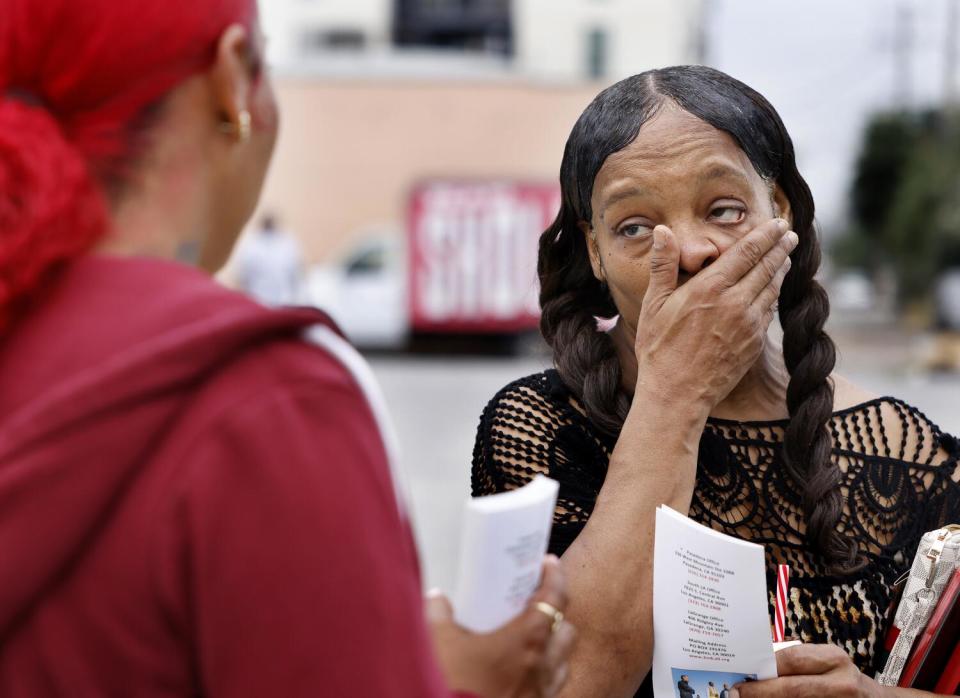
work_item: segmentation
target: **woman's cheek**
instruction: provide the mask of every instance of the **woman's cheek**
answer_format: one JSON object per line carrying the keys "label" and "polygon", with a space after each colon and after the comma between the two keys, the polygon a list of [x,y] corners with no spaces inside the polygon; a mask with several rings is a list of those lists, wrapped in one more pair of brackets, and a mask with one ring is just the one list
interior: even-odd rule
{"label": "woman's cheek", "polygon": [[767,217],[756,214],[748,214],[738,225],[728,228],[736,239],[740,239],[765,221],[771,219],[772,215]]}
{"label": "woman's cheek", "polygon": [[254,95],[254,116],[260,128],[275,139],[279,130],[280,122],[280,113],[275,91],[272,81],[267,74],[255,86],[256,91]]}
{"label": "woman's cheek", "polygon": [[630,317],[638,316],[649,282],[648,254],[640,258],[619,266],[608,275],[608,287],[614,302],[620,314]]}
{"label": "woman's cheek", "polygon": [[641,238],[630,238],[623,236],[617,236],[613,249],[610,253],[611,257],[615,255],[621,259],[634,261],[637,260],[644,260],[648,257],[652,247],[652,237],[648,235]]}

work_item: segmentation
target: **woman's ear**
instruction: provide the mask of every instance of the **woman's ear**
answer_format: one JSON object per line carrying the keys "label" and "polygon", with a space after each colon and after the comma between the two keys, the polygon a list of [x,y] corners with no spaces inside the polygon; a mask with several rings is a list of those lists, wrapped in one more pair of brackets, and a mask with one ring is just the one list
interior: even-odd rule
{"label": "woman's ear", "polygon": [[585,244],[589,254],[593,274],[598,281],[605,282],[605,277],[600,259],[600,253],[593,227],[587,221],[579,221],[578,226],[584,237]]}
{"label": "woman's ear", "polygon": [[792,209],[788,198],[778,183],[774,188],[773,195],[774,215],[787,221],[790,227],[793,228],[793,222]]}
{"label": "woman's ear", "polygon": [[214,107],[221,119],[228,125],[232,125],[238,135],[245,131],[249,137],[250,101],[255,77],[252,72],[250,62],[252,38],[246,28],[238,24],[234,24],[225,29],[218,42],[215,60],[209,74]]}

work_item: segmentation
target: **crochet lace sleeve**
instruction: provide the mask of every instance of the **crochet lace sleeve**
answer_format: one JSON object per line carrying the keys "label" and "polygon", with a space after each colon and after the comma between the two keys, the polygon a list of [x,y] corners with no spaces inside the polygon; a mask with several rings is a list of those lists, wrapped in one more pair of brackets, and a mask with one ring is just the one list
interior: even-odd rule
{"label": "crochet lace sleeve", "polygon": [[513,382],[497,393],[484,410],[478,428],[472,463],[472,492],[474,496],[488,495],[521,487],[540,473],[558,481],[560,486],[550,546],[550,552],[561,554],[581,531],[590,513],[597,489],[603,480],[596,482],[598,465],[605,472],[607,457],[601,445],[593,439],[582,423],[583,418],[566,403],[550,393],[544,373]]}
{"label": "crochet lace sleeve", "polygon": [[[857,474],[850,501],[859,501],[863,514],[858,516],[857,526],[866,540],[882,546],[894,543],[893,531],[911,531],[905,548],[912,553],[923,532],[951,523],[960,523],[960,442],[953,436],[944,432],[916,407],[895,398],[883,398],[866,403],[863,407],[845,412],[834,419],[834,440],[841,465]],[[897,473],[906,473],[909,477],[904,478]]]}

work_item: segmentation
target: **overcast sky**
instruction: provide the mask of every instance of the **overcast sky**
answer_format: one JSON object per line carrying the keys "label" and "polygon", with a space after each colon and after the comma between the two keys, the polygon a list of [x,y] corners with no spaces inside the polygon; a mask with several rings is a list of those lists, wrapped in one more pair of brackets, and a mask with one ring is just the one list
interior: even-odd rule
{"label": "overcast sky", "polygon": [[794,140],[801,170],[813,189],[825,234],[832,234],[845,211],[851,166],[857,151],[864,122],[873,110],[891,108],[904,90],[896,78],[896,40],[903,35],[898,7],[912,8],[911,51],[901,53],[909,56],[909,99],[914,106],[940,102],[943,95],[947,4],[958,0],[720,0],[707,0],[708,62],[751,85],[766,96],[780,112]]}

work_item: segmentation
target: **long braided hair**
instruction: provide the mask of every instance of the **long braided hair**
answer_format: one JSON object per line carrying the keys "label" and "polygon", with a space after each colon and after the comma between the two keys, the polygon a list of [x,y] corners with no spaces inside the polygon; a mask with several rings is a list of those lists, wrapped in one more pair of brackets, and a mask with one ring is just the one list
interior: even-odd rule
{"label": "long braided hair", "polygon": [[611,338],[596,329],[595,316],[611,316],[618,313],[608,292],[593,275],[586,245],[577,223],[592,220],[591,199],[595,177],[608,156],[625,148],[667,100],[733,137],[763,179],[779,184],[790,203],[799,243],[792,256],[793,265],[784,282],[779,301],[779,315],[784,332],[783,355],[790,379],[786,393],[790,419],[784,435],[783,459],[789,475],[801,486],[807,542],[832,569],[843,572],[857,569],[857,543],[836,529],[843,510],[839,468],[830,460],[832,444],[828,423],[833,413],[833,387],[829,377],[835,365],[835,346],[823,329],[829,313],[829,298],[815,278],[822,257],[814,223],[814,202],[808,186],[797,170],[792,141],[775,109],[761,94],[722,72],[702,66],[680,66],[649,71],[618,82],[600,93],[578,119],[566,144],[560,174],[563,204],[556,220],[540,237],[538,270],[541,286],[541,332],[551,348],[558,372],[596,426],[608,434],[618,435],[631,403],[621,384],[621,369]]}

